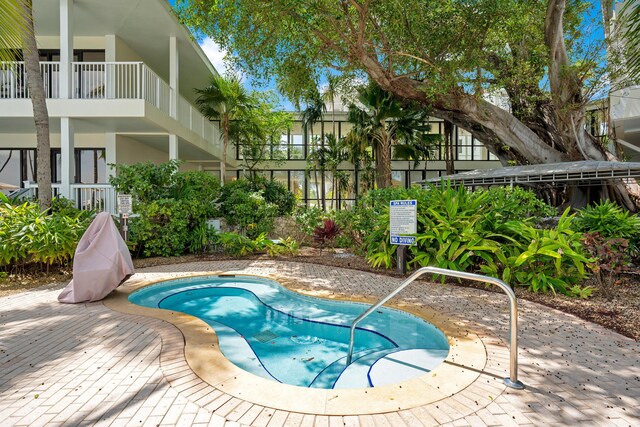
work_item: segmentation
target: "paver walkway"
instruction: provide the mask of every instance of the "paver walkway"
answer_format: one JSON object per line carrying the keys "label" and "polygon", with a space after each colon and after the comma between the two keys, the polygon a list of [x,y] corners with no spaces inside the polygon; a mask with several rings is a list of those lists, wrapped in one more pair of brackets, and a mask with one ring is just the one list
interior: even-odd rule
{"label": "paver walkway", "polygon": [[[174,425],[335,426],[510,425],[597,425],[640,426],[640,344],[599,326],[536,304],[522,301],[520,307],[520,378],[528,387],[523,391],[515,391],[498,386],[494,378],[478,381],[462,392],[428,406],[390,413],[361,416],[325,416],[287,412],[253,404],[220,392],[194,375],[184,360],[182,335],[173,325],[154,319],[117,313],[98,303],[67,305],[57,303],[59,284],[0,299],[0,425]],[[309,264],[274,261],[224,261],[171,265],[138,270],[137,277],[152,278],[206,271],[225,271],[295,278],[307,288],[319,293],[381,297],[399,284],[401,280],[368,273]],[[490,364],[505,377],[508,371],[508,354],[504,343],[508,336],[508,311],[504,295],[466,288],[420,283],[407,289],[399,297],[403,302],[431,307],[482,333]]]}

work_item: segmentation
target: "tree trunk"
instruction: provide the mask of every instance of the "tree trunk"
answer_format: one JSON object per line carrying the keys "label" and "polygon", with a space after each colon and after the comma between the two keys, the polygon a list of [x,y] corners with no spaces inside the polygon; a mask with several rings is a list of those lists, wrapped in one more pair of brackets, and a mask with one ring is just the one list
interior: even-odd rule
{"label": "tree trunk", "polygon": [[383,128],[377,142],[375,151],[376,155],[375,163],[376,165],[376,183],[378,189],[390,187],[392,183],[391,175],[391,163],[390,152],[391,146],[389,136]]}
{"label": "tree trunk", "polygon": [[[428,99],[422,83],[405,76],[394,76],[373,56],[362,50],[357,50],[357,57],[371,78],[383,89],[409,100],[415,100],[432,108],[432,115],[449,121],[458,126],[471,132],[474,137],[482,141],[492,154],[497,156],[503,165],[512,164],[539,164],[583,160],[610,160],[614,157],[606,152],[584,129],[584,103],[581,97],[581,86],[573,73],[569,72],[570,68],[561,33],[564,4],[563,0],[549,0],[548,20],[545,24],[545,38],[550,50],[549,65],[549,78],[553,100],[547,111],[541,109],[535,113],[543,116],[538,120],[543,126],[557,131],[539,134],[512,114],[478,97],[464,93],[460,88],[454,88],[448,93],[440,94],[434,99]],[[616,183],[609,186],[615,200],[630,209],[636,209],[630,197],[640,195],[638,186]],[[575,189],[576,197],[582,200],[581,189]]]}
{"label": "tree trunk", "polygon": [[445,158],[446,174],[451,175],[455,173],[454,159],[453,140],[453,124],[449,121],[444,121],[444,140]]}
{"label": "tree trunk", "polygon": [[226,177],[226,165],[228,145],[229,140],[230,124],[229,115],[225,113],[222,118],[223,144],[223,150],[221,162],[220,166],[221,176],[221,184],[225,185]]}
{"label": "tree trunk", "polygon": [[51,207],[52,191],[51,182],[49,118],[44,87],[44,81],[40,71],[39,56],[34,30],[31,0],[24,2],[25,14],[28,18],[28,27],[23,36],[23,53],[27,76],[29,93],[31,98],[37,137],[37,168],[38,198],[41,211],[45,211]]}

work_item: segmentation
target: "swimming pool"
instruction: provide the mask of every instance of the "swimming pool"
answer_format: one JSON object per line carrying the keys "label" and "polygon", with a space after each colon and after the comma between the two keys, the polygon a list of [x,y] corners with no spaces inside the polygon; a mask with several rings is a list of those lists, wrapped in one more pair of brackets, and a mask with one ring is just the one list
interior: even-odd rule
{"label": "swimming pool", "polygon": [[207,276],[173,280],[144,288],[130,295],[129,300],[138,305],[181,312],[200,318],[212,327],[218,336],[221,351],[235,365],[258,376],[293,385],[315,388],[363,388],[396,383],[425,374],[441,363],[448,355],[449,345],[446,337],[439,329],[420,318],[399,310],[383,307],[360,324],[355,335],[354,363],[346,367],[350,323],[370,305],[365,304],[324,300],[305,296],[289,291],[272,280],[250,276]]}

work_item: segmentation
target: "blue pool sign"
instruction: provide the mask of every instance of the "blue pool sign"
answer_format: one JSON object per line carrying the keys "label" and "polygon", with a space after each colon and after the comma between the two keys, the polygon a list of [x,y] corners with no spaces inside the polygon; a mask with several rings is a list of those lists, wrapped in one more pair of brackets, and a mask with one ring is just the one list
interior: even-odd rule
{"label": "blue pool sign", "polygon": [[396,245],[409,246],[415,244],[416,240],[416,236],[406,236],[417,233],[417,200],[392,200],[390,203],[390,243]]}

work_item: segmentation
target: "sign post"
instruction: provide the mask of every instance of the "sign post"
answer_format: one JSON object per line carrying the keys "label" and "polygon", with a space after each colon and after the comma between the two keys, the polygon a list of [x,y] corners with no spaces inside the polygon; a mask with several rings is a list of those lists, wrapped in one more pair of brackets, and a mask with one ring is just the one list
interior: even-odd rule
{"label": "sign post", "polygon": [[403,274],[406,273],[406,257],[407,247],[416,243],[416,237],[409,235],[417,233],[417,200],[392,200],[390,203],[390,243],[394,245],[398,245],[397,252],[397,261],[398,271]]}
{"label": "sign post", "polygon": [[128,219],[129,215],[133,213],[132,208],[132,196],[125,194],[119,194],[117,197],[117,204],[119,217],[120,221],[121,231],[121,235],[125,243],[128,239]]}

